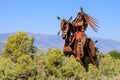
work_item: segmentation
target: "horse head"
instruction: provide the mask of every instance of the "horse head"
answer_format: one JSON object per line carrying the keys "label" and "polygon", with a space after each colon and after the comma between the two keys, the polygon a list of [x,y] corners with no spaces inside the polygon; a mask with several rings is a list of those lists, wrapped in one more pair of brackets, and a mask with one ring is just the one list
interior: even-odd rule
{"label": "horse head", "polygon": [[61,23],[60,27],[60,31],[57,33],[59,34],[61,30],[62,34],[62,38],[64,39],[67,39],[70,35],[71,28],[70,27],[70,19],[71,21],[72,17],[69,18],[69,20],[66,20],[59,17],[57,17],[58,19]]}

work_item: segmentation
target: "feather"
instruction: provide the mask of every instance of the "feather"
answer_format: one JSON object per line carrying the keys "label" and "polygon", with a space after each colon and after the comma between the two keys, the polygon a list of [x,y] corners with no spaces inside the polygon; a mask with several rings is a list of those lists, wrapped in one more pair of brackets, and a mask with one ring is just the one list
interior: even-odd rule
{"label": "feather", "polygon": [[91,28],[96,32],[97,32],[97,28],[95,28],[99,26],[96,24],[99,24],[95,21],[97,20],[88,15],[84,13],[84,17],[86,21],[88,24],[88,26],[89,24]]}

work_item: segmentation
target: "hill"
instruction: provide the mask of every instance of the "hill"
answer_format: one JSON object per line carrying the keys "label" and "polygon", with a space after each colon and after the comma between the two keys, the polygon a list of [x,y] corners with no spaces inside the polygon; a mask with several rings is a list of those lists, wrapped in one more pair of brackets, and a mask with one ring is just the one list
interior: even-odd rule
{"label": "hill", "polygon": [[[34,45],[37,46],[37,47],[42,49],[45,50],[49,48],[57,48],[62,49],[64,44],[64,39],[63,41],[60,34],[60,36],[56,35],[52,35],[38,34],[28,33],[29,36],[34,36],[35,38],[35,40]],[[98,38],[92,38],[91,36],[91,38],[93,41],[98,40],[98,41],[99,42],[94,45],[100,50],[98,51],[106,53],[112,50],[116,50],[116,51],[120,52],[120,42],[115,40],[108,39]],[[1,41],[0,45],[0,49],[1,51],[3,47],[5,42],[10,34],[15,34],[13,33],[7,33],[3,34],[0,34],[0,43]]]}
{"label": "hill", "polygon": [[4,43],[0,42],[0,53],[1,53],[4,46]]}

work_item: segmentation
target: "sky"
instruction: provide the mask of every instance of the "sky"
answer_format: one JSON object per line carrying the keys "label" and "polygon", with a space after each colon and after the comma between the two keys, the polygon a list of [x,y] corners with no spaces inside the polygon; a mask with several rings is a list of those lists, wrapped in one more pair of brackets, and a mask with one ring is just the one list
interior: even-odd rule
{"label": "sky", "polygon": [[77,14],[80,10],[80,7],[83,7],[84,12],[97,19],[98,24],[99,26],[97,34],[96,32],[95,32],[88,26],[86,33],[88,36],[101,38],[117,40],[118,41],[120,41],[120,0],[0,0],[0,34],[4,33],[8,33],[22,31],[29,32],[37,34],[39,33],[42,34],[56,35],[60,28],[60,23],[57,18],[57,16],[58,16],[65,19],[69,19],[70,16],[72,16],[73,20],[74,20]]}

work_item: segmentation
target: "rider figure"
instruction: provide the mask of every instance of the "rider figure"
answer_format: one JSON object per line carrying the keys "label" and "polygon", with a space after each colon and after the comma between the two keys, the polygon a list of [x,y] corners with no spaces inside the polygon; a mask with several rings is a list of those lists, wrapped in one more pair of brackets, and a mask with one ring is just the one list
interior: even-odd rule
{"label": "rider figure", "polygon": [[[84,55],[83,51],[84,53],[83,49],[84,51],[83,47],[85,43],[86,39],[86,36],[85,31],[87,27],[87,23],[84,17],[82,9],[81,8],[81,12],[79,12],[77,16],[73,22],[72,21],[74,28],[74,30],[73,37],[69,45],[70,47],[71,45],[75,40],[79,41],[78,46],[79,46],[80,54],[77,55],[76,59],[79,60],[81,55],[82,58]],[[72,52],[75,53],[75,51]]]}
{"label": "rider figure", "polygon": [[[88,24],[87,23],[85,19],[83,14],[84,14],[82,9],[81,7],[81,12],[78,13],[77,16],[72,23],[73,23],[74,28],[74,32],[75,32],[73,35],[73,37],[70,44],[68,45],[70,45],[74,42],[75,38],[76,40],[81,39],[85,40],[83,42],[85,42],[86,38],[85,30],[86,30]],[[84,44],[85,43],[83,43],[83,44]]]}

